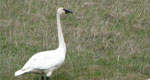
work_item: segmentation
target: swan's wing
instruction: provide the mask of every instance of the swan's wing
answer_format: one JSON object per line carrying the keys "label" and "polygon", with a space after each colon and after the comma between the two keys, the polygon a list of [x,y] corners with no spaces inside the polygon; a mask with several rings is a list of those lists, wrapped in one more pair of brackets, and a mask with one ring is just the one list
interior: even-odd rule
{"label": "swan's wing", "polygon": [[38,59],[39,55],[37,55],[40,53],[38,53],[34,55],[25,63],[25,64],[22,69],[24,70],[30,68],[31,65]]}
{"label": "swan's wing", "polygon": [[62,59],[55,54],[55,51],[49,51],[51,52],[48,51],[46,52],[41,52],[37,54],[32,56],[27,62],[24,66],[23,69],[33,69],[31,70],[38,69],[43,70],[52,68],[59,67],[63,62],[63,60],[60,60]]}
{"label": "swan's wing", "polygon": [[31,68],[36,69],[45,70],[46,69],[50,69],[58,67],[62,64],[63,61],[62,61],[58,58],[55,56],[56,57],[50,56],[44,56],[42,57],[38,58],[40,59],[35,60],[33,64],[32,63]]}

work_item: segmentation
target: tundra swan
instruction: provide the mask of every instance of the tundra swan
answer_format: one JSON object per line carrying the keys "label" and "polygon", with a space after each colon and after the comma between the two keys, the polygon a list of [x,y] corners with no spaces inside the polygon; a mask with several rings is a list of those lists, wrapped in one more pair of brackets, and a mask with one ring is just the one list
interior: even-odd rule
{"label": "tundra swan", "polygon": [[40,52],[33,55],[26,63],[23,67],[23,68],[15,72],[15,76],[19,76],[23,74],[29,73],[33,73],[41,75],[41,80],[44,80],[44,75],[43,77],[44,73],[46,76],[46,80],[49,80],[49,78],[54,70],[58,69],[63,63],[65,59],[66,51],[66,46],[63,35],[61,25],[60,18],[62,14],[67,13],[65,14],[69,13],[73,13],[72,12],[66,9],[62,8],[58,8],[57,11],[57,15],[56,13],[57,19],[57,25],[58,35],[59,45],[57,49],[53,50]]}

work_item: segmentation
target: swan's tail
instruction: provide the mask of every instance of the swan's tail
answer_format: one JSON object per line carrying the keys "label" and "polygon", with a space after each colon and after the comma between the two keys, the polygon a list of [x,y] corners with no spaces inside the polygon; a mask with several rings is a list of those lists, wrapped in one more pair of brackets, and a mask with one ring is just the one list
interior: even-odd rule
{"label": "swan's tail", "polygon": [[19,76],[25,73],[24,70],[23,72],[21,68],[20,70],[19,70],[15,72],[15,76]]}

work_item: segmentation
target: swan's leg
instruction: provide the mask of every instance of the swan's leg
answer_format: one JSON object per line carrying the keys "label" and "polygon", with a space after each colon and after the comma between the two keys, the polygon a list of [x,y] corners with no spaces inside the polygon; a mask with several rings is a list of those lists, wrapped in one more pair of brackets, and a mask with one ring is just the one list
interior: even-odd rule
{"label": "swan's leg", "polygon": [[46,75],[46,80],[49,80],[50,75],[51,77],[52,72],[48,72]]}
{"label": "swan's leg", "polygon": [[46,80],[50,80],[49,77],[46,77]]}
{"label": "swan's leg", "polygon": [[44,80],[44,76],[41,76],[41,80]]}

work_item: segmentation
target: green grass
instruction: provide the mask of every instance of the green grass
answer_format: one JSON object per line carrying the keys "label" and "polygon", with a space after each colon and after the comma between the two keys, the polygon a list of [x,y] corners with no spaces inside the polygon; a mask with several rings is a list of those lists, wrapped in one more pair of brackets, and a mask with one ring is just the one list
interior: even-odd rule
{"label": "green grass", "polygon": [[49,50],[57,48],[58,44],[57,38],[56,13],[56,9],[59,7],[63,7],[73,11],[75,13],[72,15],[64,15],[61,20],[62,20],[62,24],[65,41],[67,45],[67,54],[65,62],[62,67],[55,71],[54,72],[51,77],[51,80],[144,80],[150,78],[150,21],[150,0],[50,0],[0,0],[0,80],[39,80],[39,76],[32,74],[28,74],[18,77],[14,77],[14,72],[21,68],[30,57],[34,54],[41,51]]}

